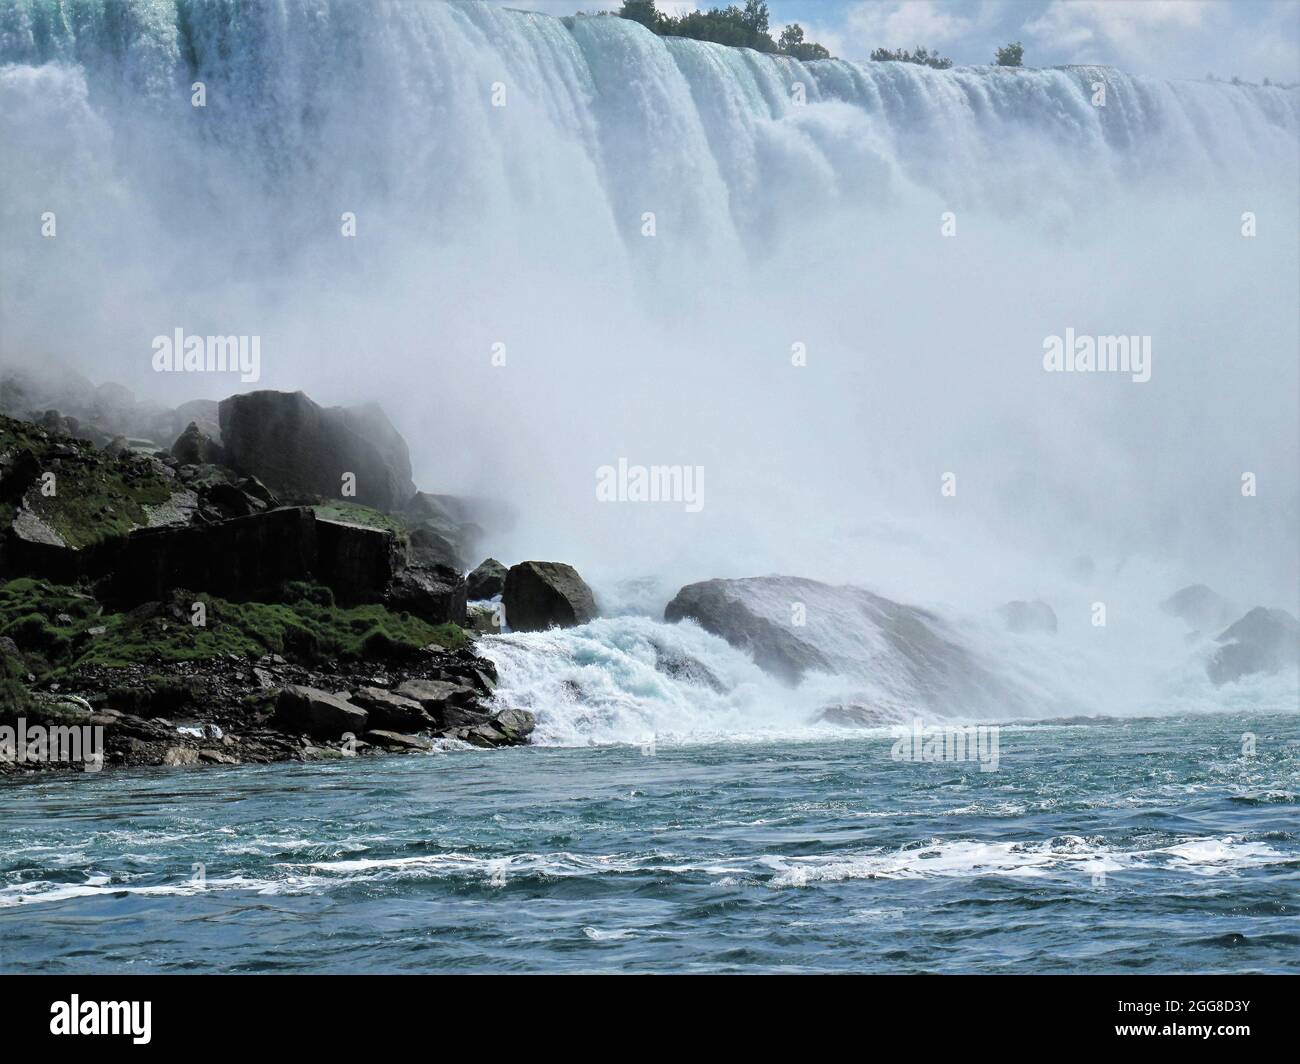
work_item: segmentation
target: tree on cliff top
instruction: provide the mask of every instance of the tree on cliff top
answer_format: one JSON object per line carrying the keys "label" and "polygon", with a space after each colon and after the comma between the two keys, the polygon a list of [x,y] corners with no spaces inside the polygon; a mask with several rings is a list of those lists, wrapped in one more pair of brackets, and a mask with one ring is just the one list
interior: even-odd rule
{"label": "tree on cliff top", "polygon": [[900,50],[891,50],[883,48],[874,49],[870,57],[872,61],[898,61],[923,65],[937,69],[949,69],[953,64],[951,59],[939,56],[937,52],[931,53],[927,48],[918,46],[914,51]]}
{"label": "tree on cliff top", "polygon": [[770,13],[766,0],[744,0],[743,6],[732,4],[725,8],[715,8],[705,11],[691,11],[676,18],[658,11],[653,0],[625,0],[618,14],[622,17],[638,22],[657,34],[683,37],[731,46],[746,47],[765,53],[787,55],[801,60],[830,58],[830,53],[823,46],[804,40],[804,31],[796,24],[786,27],[778,43],[770,34]]}
{"label": "tree on cliff top", "polygon": [[1014,42],[996,50],[996,65],[1008,67],[1021,67],[1024,50],[1021,42]]}

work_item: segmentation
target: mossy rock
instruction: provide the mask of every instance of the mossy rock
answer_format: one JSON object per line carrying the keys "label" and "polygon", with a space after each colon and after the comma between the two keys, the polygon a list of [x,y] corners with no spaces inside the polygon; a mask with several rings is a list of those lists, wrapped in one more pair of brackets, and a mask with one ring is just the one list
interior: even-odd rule
{"label": "mossy rock", "polygon": [[0,452],[21,455],[27,451],[34,459],[38,474],[54,473],[54,495],[45,495],[38,481],[18,494],[0,503],[0,526],[7,528],[14,522],[21,502],[69,548],[80,549],[126,535],[130,530],[150,524],[149,508],[167,503],[178,488],[153,459],[138,455],[115,456],[72,437],[50,432],[30,423],[0,415]]}

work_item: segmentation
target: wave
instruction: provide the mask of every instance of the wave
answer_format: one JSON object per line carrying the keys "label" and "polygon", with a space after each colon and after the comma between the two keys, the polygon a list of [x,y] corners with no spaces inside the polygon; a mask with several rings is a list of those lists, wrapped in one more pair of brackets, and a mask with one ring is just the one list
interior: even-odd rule
{"label": "wave", "polygon": [[685,858],[670,852],[579,854],[564,851],[509,854],[493,857],[453,851],[412,857],[338,860],[276,865],[276,875],[239,874],[207,879],[203,886],[191,880],[144,884],[111,881],[107,875],[93,875],[77,885],[36,880],[0,888],[0,908],[113,895],[190,896],[231,892],[273,895],[325,894],[363,884],[371,888],[422,880],[448,881],[496,889],[546,881],[646,875],[710,881],[720,887],[760,886],[776,891],[858,879],[1047,878],[1068,882],[1104,884],[1105,875],[1155,871],[1206,877],[1238,875],[1257,868],[1295,864],[1300,858],[1263,842],[1232,835],[1179,838],[1161,846],[1127,848],[1068,834],[1040,842],[990,842],[967,839],[933,839],[894,850],[882,848],[795,857],[766,854]]}

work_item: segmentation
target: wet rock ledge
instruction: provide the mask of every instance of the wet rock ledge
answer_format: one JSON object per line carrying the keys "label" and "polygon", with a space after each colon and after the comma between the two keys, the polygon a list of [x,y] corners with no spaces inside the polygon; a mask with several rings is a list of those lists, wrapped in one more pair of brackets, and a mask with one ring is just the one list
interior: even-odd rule
{"label": "wet rock ledge", "polygon": [[[476,652],[467,610],[465,559],[484,536],[505,529],[510,510],[488,500],[420,492],[412,484],[406,444],[377,406],[322,409],[301,393],[256,392],[167,412],[133,402],[123,391],[85,385],[61,398],[0,372],[0,776],[86,768],[85,761],[18,753],[17,733],[65,729],[102,736],[102,767],[219,764],[360,757],[462,746],[488,748],[526,743],[535,723],[531,715],[496,698],[496,667]],[[176,431],[169,445],[141,435]]]}

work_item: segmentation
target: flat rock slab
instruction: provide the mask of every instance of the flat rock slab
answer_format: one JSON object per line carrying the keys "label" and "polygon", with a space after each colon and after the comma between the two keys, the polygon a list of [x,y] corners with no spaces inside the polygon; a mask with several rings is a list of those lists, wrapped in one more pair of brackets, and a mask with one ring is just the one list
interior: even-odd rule
{"label": "flat rock slab", "polygon": [[358,735],[367,729],[368,715],[366,711],[343,698],[314,688],[292,685],[282,690],[277,706],[276,721],[285,730],[303,733],[319,738],[340,738],[346,731]]}

